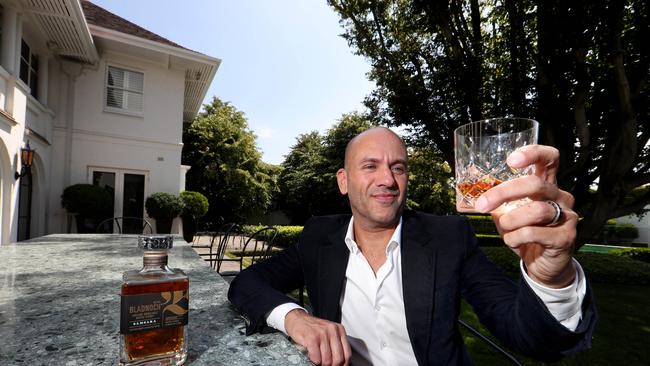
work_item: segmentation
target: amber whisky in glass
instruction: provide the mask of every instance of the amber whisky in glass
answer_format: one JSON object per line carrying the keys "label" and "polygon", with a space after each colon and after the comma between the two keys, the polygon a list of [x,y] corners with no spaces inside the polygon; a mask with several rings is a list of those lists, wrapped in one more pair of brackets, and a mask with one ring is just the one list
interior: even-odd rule
{"label": "amber whisky in glass", "polygon": [[144,252],[142,269],[124,272],[121,290],[120,349],[120,365],[183,365],[187,356],[187,327],[189,304],[189,278],[182,270],[168,267],[168,250],[172,247],[173,237],[163,235],[153,235],[138,237],[138,245]]}

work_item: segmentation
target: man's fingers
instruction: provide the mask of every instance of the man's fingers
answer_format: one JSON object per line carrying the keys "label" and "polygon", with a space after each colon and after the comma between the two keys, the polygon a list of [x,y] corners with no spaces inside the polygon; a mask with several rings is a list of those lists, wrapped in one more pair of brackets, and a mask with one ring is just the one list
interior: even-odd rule
{"label": "man's fingers", "polygon": [[503,241],[511,248],[516,249],[522,245],[533,243],[538,244],[548,249],[555,248],[566,252],[566,248],[573,245],[576,236],[575,225],[577,218],[577,214],[572,211],[567,211],[565,220],[561,225],[552,227],[542,226],[523,226],[511,231],[508,231],[503,234]]}
{"label": "man's fingers", "polygon": [[482,212],[490,212],[506,202],[510,202],[525,198],[530,198],[534,200],[556,200],[559,194],[559,190],[557,186],[538,177],[533,175],[529,175],[504,182],[493,188],[483,193],[476,203],[476,208]]}
{"label": "man's fingers", "polygon": [[348,341],[347,335],[346,334],[345,329],[342,325],[338,328],[339,336],[340,340],[343,347],[344,365],[349,365],[351,360],[352,352],[351,347]]}
{"label": "man's fingers", "polygon": [[[547,226],[554,219],[557,214],[554,206],[547,201],[532,201],[522,206],[514,209],[504,214],[498,215],[493,215],[500,230],[504,232],[509,232],[525,226]],[[567,203],[571,203],[572,196],[568,193],[566,198],[564,194],[559,194],[563,198],[559,198],[555,201],[561,207],[563,213],[558,224],[560,225],[566,221],[570,216],[575,214]],[[560,193],[567,193],[562,191]]]}
{"label": "man's fingers", "polygon": [[330,353],[328,357],[323,357],[323,364],[328,364],[335,365],[343,365],[345,361],[344,348],[339,332],[338,327],[343,327],[338,324],[334,323],[330,323],[326,328],[327,334],[327,338],[329,342]]}
{"label": "man's fingers", "polygon": [[558,150],[553,147],[541,145],[528,145],[518,149],[514,152],[510,154],[507,160],[508,165],[514,168],[524,168],[533,164],[535,165],[535,174],[544,180],[552,183],[556,183],[557,168],[558,168],[560,155]]}

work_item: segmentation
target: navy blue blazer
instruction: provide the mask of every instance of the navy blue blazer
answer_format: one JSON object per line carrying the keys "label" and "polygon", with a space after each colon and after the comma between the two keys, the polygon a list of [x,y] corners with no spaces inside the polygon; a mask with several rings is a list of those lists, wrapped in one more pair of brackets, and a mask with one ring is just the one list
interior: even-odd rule
{"label": "navy blue blazer", "polygon": [[[537,359],[549,361],[589,348],[596,319],[596,313],[589,286],[582,308],[584,317],[575,331],[570,331],[555,320],[546,307],[523,280],[516,284],[488,259],[479,248],[470,223],[466,218],[457,216],[439,216],[407,211],[403,214],[401,252],[404,301],[408,334],[419,365],[456,365],[471,364],[460,334],[457,321],[459,314],[461,295],[471,305],[482,323],[507,347]],[[305,285],[315,316],[337,322],[341,320],[340,297],[345,285],[345,275],[349,254],[344,239],[350,219],[349,215],[313,217],[305,226],[298,244],[241,272],[232,282],[228,295],[229,299],[246,318],[248,334],[263,329],[267,315],[274,307],[293,300],[286,293]]]}

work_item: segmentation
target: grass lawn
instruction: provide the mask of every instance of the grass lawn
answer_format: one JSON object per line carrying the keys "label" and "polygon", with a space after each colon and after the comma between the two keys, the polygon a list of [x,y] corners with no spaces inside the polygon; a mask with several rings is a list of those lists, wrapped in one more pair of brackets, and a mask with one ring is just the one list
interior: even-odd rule
{"label": "grass lawn", "polygon": [[[562,360],[556,365],[647,365],[650,358],[650,310],[650,286],[592,283],[599,317],[593,340],[593,345],[592,349],[579,355]],[[498,354],[468,332],[463,331],[464,338],[472,359],[476,365],[506,365],[511,364],[508,360]],[[464,302],[461,318],[469,323],[474,327],[480,329],[483,334],[487,334],[487,330],[481,326],[471,308]],[[517,357],[524,365],[545,365],[545,363],[535,361],[519,356]]]}
{"label": "grass lawn", "polygon": [[[599,317],[593,339],[592,349],[575,356],[566,358],[554,365],[645,365],[650,364],[650,292],[649,276],[650,266],[646,263],[632,259],[599,253],[601,247],[594,250],[586,250],[579,259],[589,278],[603,282],[591,282]],[[493,350],[483,342],[461,327],[461,331],[472,359],[476,365],[512,365],[510,361]],[[490,258],[507,272],[517,276],[519,271],[518,258],[510,251],[505,248],[484,248]],[[460,318],[485,335],[490,334],[478,321],[471,308],[463,301]],[[516,358],[526,365],[546,365],[546,363],[538,362],[516,354]],[[244,257],[244,268],[250,264],[250,257]],[[620,284],[622,283],[641,283],[637,285]],[[297,292],[293,292],[292,296],[297,297]],[[233,257],[238,253],[228,253]]]}

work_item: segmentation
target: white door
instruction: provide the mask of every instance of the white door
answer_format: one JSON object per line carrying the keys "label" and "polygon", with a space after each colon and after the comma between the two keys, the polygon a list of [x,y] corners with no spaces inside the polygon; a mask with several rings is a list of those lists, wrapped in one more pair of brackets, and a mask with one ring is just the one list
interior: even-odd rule
{"label": "white door", "polygon": [[[124,217],[145,218],[145,214],[144,201],[147,195],[148,181],[148,173],[143,171],[139,171],[105,168],[90,168],[89,177],[92,184],[105,188],[111,195],[113,199],[113,204],[112,211],[114,217]],[[129,228],[128,225],[142,225],[136,221],[124,220],[122,231],[126,233],[137,231],[137,228]]]}

